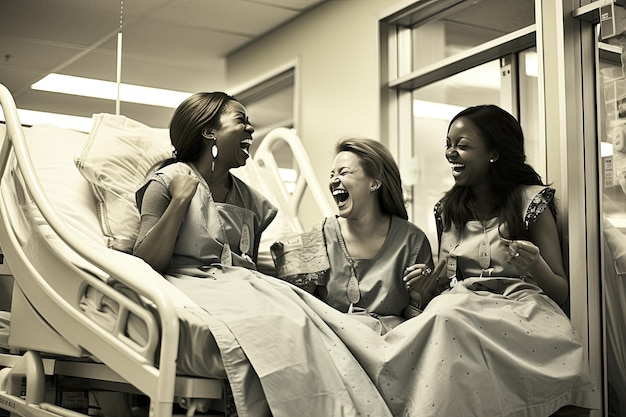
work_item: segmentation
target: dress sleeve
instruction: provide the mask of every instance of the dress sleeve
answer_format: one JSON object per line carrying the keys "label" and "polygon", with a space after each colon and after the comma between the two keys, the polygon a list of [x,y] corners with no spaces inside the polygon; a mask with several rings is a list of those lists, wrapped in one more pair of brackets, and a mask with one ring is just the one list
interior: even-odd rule
{"label": "dress sleeve", "polygon": [[432,256],[432,249],[429,241],[425,234],[422,234],[421,243],[419,246],[419,250],[415,259],[414,264],[421,263],[428,265],[432,269],[434,268],[434,264]]}
{"label": "dress sleeve", "polygon": [[268,200],[263,200],[261,206],[261,212],[259,213],[260,219],[259,232],[258,230],[259,235],[265,230],[274,219],[278,212],[277,208]]}
{"label": "dress sleeve", "polygon": [[138,207],[140,212],[140,222],[138,234],[135,246],[143,240],[148,232],[152,229],[164,212],[169,204],[171,198],[167,187],[159,181],[149,181],[141,190],[141,196],[137,198]]}
{"label": "dress sleeve", "polygon": [[524,194],[526,203],[526,208],[524,214],[524,226],[526,230],[535,222],[540,214],[547,208],[552,209],[553,202],[555,194],[555,189],[548,187],[539,186],[541,187],[529,187],[524,190]]}
{"label": "dress sleeve", "polygon": [[434,214],[436,225],[438,240],[440,244],[443,229],[442,206],[442,204],[441,199],[440,201],[439,201],[435,204],[434,209]]}

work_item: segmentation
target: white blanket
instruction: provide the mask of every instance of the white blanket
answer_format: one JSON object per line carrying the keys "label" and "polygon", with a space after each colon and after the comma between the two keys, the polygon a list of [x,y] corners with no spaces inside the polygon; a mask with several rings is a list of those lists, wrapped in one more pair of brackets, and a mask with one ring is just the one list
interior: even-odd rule
{"label": "white blanket", "polygon": [[[168,277],[169,281],[191,297],[201,308],[194,312],[207,323],[218,345],[238,410],[241,416],[433,416],[548,416],[566,404],[597,409],[599,396],[596,384],[589,376],[581,345],[567,318],[554,303],[532,284],[517,280],[468,279],[449,293],[437,297],[422,314],[405,322],[382,336],[361,322],[328,306],[313,296],[282,281],[240,268],[213,269],[205,278]],[[528,328],[533,328],[534,345],[520,344],[519,340],[528,341]],[[554,344],[548,343],[556,332],[570,333],[570,338],[558,337]],[[195,346],[200,356],[204,346]]]}

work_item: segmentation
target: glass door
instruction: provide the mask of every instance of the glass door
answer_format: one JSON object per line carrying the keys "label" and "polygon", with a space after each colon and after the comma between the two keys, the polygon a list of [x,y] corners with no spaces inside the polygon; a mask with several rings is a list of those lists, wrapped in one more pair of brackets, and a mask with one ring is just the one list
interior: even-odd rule
{"label": "glass door", "polygon": [[604,301],[605,345],[606,377],[607,381],[606,400],[607,417],[626,416],[626,216],[626,79],[623,65],[625,40],[614,38],[599,44],[600,54],[598,77],[599,91],[599,132],[598,136],[600,153],[599,158],[600,205],[603,234],[602,262],[603,268],[602,278]]}

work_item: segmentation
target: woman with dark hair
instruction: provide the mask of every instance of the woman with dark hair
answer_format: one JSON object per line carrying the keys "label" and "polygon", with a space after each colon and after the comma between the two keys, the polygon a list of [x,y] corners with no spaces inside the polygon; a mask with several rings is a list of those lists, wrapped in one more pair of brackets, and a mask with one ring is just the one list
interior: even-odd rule
{"label": "woman with dark hair", "polygon": [[243,166],[247,160],[254,130],[249,121],[244,107],[232,97],[222,92],[194,94],[182,103],[175,111],[170,123],[170,136],[176,157],[175,163],[162,167],[136,195],[141,214],[139,235],[133,253],[142,258],[158,271],[172,273],[177,271],[202,268],[215,263],[244,266],[254,270],[261,234],[277,214],[276,208],[262,196],[230,173],[230,169]]}
{"label": "woman with dark hair", "polygon": [[[490,254],[494,254],[495,249],[504,249],[503,255],[511,255],[503,265],[511,265],[519,276],[532,277],[543,291],[561,306],[566,301],[568,286],[562,260],[560,243],[555,219],[556,213],[554,198],[555,190],[544,185],[538,173],[525,161],[524,138],[520,125],[511,114],[494,105],[482,105],[463,110],[450,123],[446,145],[446,157],[450,163],[455,183],[436,207],[437,223],[442,234],[440,244],[441,256],[448,258],[448,275],[459,281],[476,266],[476,262],[485,266],[476,271],[480,275],[501,273],[503,267],[491,261],[487,266]],[[488,247],[485,243],[480,257],[472,260],[475,264],[467,267],[457,255],[464,248],[461,241],[457,243],[459,232],[464,230],[469,222],[469,227],[476,225],[480,236],[494,238]]]}
{"label": "woman with dark hair", "polygon": [[359,313],[354,316],[383,334],[417,312],[411,306],[419,307],[419,300],[412,302],[409,285],[403,279],[406,269],[410,268],[414,275],[426,275],[431,273],[433,266],[430,244],[423,231],[408,221],[408,216],[402,196],[402,186],[398,166],[388,149],[381,142],[371,139],[352,138],[341,140],[336,147],[336,155],[330,177],[329,187],[338,209],[338,216],[325,218],[322,229],[330,268],[326,275],[308,282],[307,289],[334,308],[345,313]]}
{"label": "woman with dark hair", "polygon": [[433,274],[422,298],[430,301],[422,313],[406,327],[407,336],[416,341],[411,348],[420,352],[420,358],[414,365],[421,379],[404,381],[404,385],[413,387],[412,394],[419,402],[406,401],[411,415],[432,416],[548,416],[567,405],[596,409],[599,394],[590,376],[581,341],[561,307],[566,300],[568,284],[563,265],[555,217],[554,190],[543,184],[539,175],[525,160],[523,132],[517,120],[507,112],[493,104],[466,108],[452,119],[447,132],[445,156],[449,162],[455,183],[434,209],[439,232],[439,260],[446,263],[440,274]]}

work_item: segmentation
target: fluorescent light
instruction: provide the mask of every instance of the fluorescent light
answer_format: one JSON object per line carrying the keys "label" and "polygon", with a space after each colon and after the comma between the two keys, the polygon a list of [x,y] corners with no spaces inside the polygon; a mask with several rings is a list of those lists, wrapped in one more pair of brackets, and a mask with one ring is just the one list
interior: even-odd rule
{"label": "fluorescent light", "polygon": [[[72,129],[83,132],[90,132],[92,127],[92,118],[88,117],[73,116],[69,115],[44,112],[29,110],[17,109],[18,116],[21,123],[28,126],[45,123],[54,125],[59,127]],[[0,111],[0,121],[5,122],[4,113]]]}
{"label": "fluorescent light", "polygon": [[[31,89],[67,94],[89,97],[113,100],[117,100],[117,83],[109,81],[51,73],[32,85]],[[120,101],[166,107],[175,108],[184,100],[189,97],[192,93],[148,87],[122,83],[120,86]]]}
{"label": "fluorescent light", "polygon": [[444,120],[449,121],[465,107],[458,106],[442,103],[419,100],[413,100],[413,116],[422,118]]}

